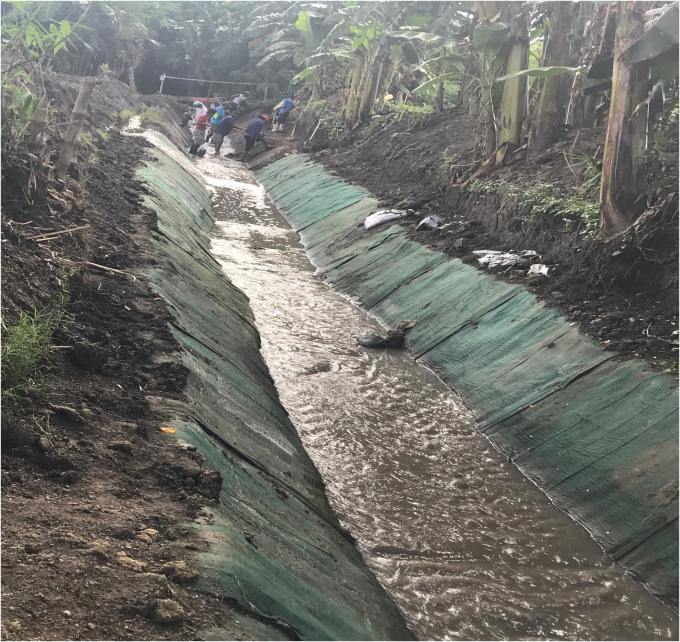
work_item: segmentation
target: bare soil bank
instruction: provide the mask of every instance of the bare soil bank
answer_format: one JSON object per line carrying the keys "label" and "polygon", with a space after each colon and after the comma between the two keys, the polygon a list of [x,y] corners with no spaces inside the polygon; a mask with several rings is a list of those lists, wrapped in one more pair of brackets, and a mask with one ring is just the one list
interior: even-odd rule
{"label": "bare soil bank", "polygon": [[[200,629],[249,619],[218,598],[198,594],[190,589],[193,556],[205,546],[186,526],[219,494],[220,476],[204,468],[198,456],[160,431],[164,418],[148,406],[147,397],[180,397],[186,370],[172,358],[176,346],[167,326],[168,314],[162,301],[133,273],[154,262],[147,249],[156,217],[140,203],[144,188],[133,176],[147,143],[108,129],[112,111],[137,102],[122,85],[114,82],[96,96],[87,130],[93,140],[67,185],[37,180],[39,188],[26,203],[26,181],[36,169],[29,157],[19,158],[3,175],[3,274],[2,303],[4,324],[13,325],[22,311],[36,310],[59,318],[51,342],[58,346],[43,366],[38,385],[22,392],[2,409],[2,574],[3,608],[2,637],[6,639],[197,639]],[[58,109],[68,110],[78,85],[67,78],[53,86]],[[240,627],[235,623],[228,635],[241,640]],[[79,228],[43,241],[41,235]]]}

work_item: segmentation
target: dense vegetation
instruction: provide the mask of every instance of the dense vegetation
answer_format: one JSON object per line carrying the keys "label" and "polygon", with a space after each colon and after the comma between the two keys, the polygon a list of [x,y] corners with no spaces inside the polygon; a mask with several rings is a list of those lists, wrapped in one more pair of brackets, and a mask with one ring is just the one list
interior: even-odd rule
{"label": "dense vegetation", "polygon": [[[607,123],[606,143],[599,159],[580,159],[585,167],[595,168],[601,192],[601,231],[607,236],[627,228],[661,192],[677,183],[678,51],[678,9],[675,3],[629,2],[307,2],[136,2],[132,3],[12,2],[3,4],[3,144],[6,150],[21,139],[38,152],[47,117],[41,79],[48,69],[91,77],[104,70],[144,92],[156,92],[160,75],[251,83],[251,93],[261,98],[294,89],[312,101],[330,94],[341,95],[344,124],[349,131],[383,110],[439,111],[455,106],[473,115],[480,167],[473,179],[505,163],[527,147],[542,150],[562,138],[565,129]],[[224,86],[184,81],[168,81],[165,92],[186,95],[243,89],[245,85]]]}

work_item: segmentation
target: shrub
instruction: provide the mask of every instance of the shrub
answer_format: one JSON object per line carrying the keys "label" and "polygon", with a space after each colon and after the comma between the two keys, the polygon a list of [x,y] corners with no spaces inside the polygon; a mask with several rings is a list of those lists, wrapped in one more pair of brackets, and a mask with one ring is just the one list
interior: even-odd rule
{"label": "shrub", "polygon": [[9,327],[2,326],[1,362],[0,366],[2,379],[2,402],[11,402],[18,394],[36,386],[39,369],[45,361],[51,350],[51,338],[55,323],[55,317],[34,311],[33,313],[21,312],[17,323]]}

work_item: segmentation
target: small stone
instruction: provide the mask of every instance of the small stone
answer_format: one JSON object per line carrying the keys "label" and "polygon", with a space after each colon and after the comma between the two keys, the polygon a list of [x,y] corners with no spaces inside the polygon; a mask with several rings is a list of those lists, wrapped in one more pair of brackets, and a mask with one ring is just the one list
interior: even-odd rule
{"label": "small stone", "polygon": [[64,610],[63,613],[66,617],[71,617],[72,615],[71,611],[69,610]]}
{"label": "small stone", "polygon": [[147,565],[143,562],[130,557],[124,552],[120,551],[116,556],[116,560],[119,565],[137,572],[145,571]]}
{"label": "small stone", "polygon": [[90,622],[86,624],[86,626],[89,630],[93,630],[95,629],[95,625],[92,623]]}
{"label": "small stone", "polygon": [[152,528],[146,528],[136,535],[136,539],[145,543],[149,544],[153,542],[157,539],[159,535],[159,531]]}
{"label": "small stone", "polygon": [[111,442],[108,446],[109,449],[130,453],[134,450],[134,445],[130,441],[124,440],[116,441]]}
{"label": "small stone", "polygon": [[161,572],[172,580],[179,583],[190,582],[198,577],[198,572],[189,566],[185,560],[178,560],[174,561],[168,562],[161,567]]}
{"label": "small stone", "polygon": [[93,555],[99,559],[104,561],[109,559],[109,554],[105,542],[101,540],[95,540],[88,549],[87,552]]}
{"label": "small stone", "polygon": [[222,475],[217,471],[205,470],[200,473],[197,479],[197,489],[200,494],[211,499],[217,499],[220,494],[222,486]]}
{"label": "small stone", "polygon": [[457,248],[461,248],[463,247],[465,243],[465,239],[463,238],[458,238],[452,243],[452,247]]}
{"label": "small stone", "polygon": [[154,618],[158,623],[167,624],[178,623],[184,619],[184,611],[181,605],[174,600],[168,599],[157,599],[154,614]]}
{"label": "small stone", "polygon": [[21,621],[17,620],[13,620],[9,622],[8,621],[7,625],[7,629],[11,631],[16,632],[20,631],[23,627]]}
{"label": "small stone", "polygon": [[35,554],[39,553],[42,549],[42,548],[39,544],[35,543],[27,543],[24,547],[25,552],[29,554]]}

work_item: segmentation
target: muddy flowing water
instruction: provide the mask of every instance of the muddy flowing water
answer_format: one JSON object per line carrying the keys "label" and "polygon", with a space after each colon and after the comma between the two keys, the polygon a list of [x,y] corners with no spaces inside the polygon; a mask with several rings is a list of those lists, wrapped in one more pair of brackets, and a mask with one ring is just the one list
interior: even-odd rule
{"label": "muddy flowing water", "polygon": [[556,508],[475,430],[473,417],[458,397],[433,374],[401,351],[370,351],[357,347],[354,336],[381,329],[377,321],[317,279],[295,234],[267,200],[263,189],[245,167],[229,159],[204,158],[196,162],[213,190],[216,218],[212,250],[233,282],[249,296],[262,339],[263,352],[284,403],[325,482],[332,506],[353,535],[372,570],[403,612],[414,632],[423,639],[678,639],[676,616],[608,560],[585,532]]}

